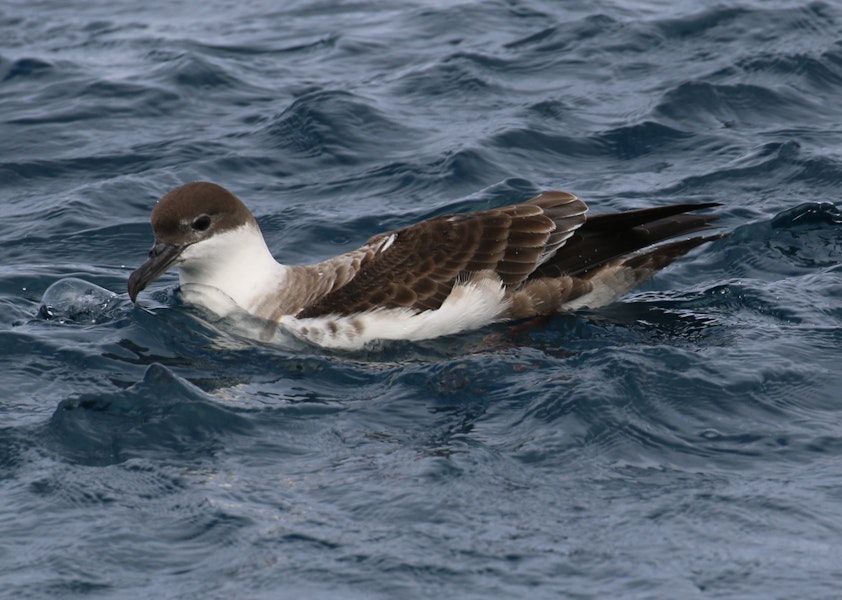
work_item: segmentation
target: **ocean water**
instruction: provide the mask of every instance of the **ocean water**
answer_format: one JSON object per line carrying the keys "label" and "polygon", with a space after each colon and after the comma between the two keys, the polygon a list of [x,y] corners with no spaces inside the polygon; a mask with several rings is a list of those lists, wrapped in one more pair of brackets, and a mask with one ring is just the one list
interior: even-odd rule
{"label": "ocean water", "polygon": [[[838,598],[842,593],[842,10],[838,3],[743,0],[726,3],[613,0],[452,2],[267,0],[146,3],[106,0],[6,0],[0,7],[0,590],[2,598]],[[126,280],[152,244],[148,215],[157,198],[181,183],[200,178],[224,184],[251,206],[277,258],[292,263],[315,261],[357,247],[373,234],[436,214],[504,205],[552,188],[573,191],[598,212],[682,202],[720,202],[721,227],[734,235],[698,249],[613,306],[517,328],[507,325],[421,343],[386,343],[355,354],[256,342],[180,300],[173,273],[155,283],[135,308],[126,297]]]}

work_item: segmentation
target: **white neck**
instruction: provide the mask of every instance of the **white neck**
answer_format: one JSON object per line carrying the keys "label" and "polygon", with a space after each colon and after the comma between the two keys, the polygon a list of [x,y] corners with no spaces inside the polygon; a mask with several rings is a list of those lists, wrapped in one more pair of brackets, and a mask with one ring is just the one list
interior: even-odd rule
{"label": "white neck", "polygon": [[202,241],[187,247],[182,254],[179,266],[181,284],[201,284],[220,290],[246,311],[253,312],[254,308],[267,293],[278,290],[280,284],[286,276],[287,268],[277,262],[271,254],[259,229],[255,224],[247,224],[236,229],[216,234]]}

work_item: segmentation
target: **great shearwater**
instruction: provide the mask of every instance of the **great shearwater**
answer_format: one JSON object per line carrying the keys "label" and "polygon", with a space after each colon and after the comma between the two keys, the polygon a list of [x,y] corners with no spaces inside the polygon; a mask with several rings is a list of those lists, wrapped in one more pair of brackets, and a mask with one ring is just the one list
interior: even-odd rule
{"label": "great shearwater", "polygon": [[590,216],[586,204],[571,193],[551,190],[523,203],[472,213],[438,216],[401,229],[375,235],[361,248],[316,264],[295,266],[279,264],[269,251],[255,218],[242,201],[223,187],[206,181],[182,185],[165,195],[152,210],[151,221],[155,239],[147,261],[130,275],[127,288],[134,303],[139,292],[173,266],[179,268],[181,284],[203,284],[217,289],[250,314],[283,327],[302,339],[329,348],[357,349],[374,340],[421,340],[460,332],[498,322],[602,306],[611,303],[690,250],[724,235],[714,234],[671,240],[710,228],[717,216],[690,212],[715,207],[716,203],[680,204]]}

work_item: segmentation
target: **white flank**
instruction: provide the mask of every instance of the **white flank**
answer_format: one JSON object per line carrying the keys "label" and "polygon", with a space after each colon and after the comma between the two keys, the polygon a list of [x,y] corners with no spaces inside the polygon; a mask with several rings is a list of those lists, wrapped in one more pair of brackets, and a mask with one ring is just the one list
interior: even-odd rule
{"label": "white flank", "polygon": [[440,308],[436,310],[417,312],[407,308],[379,309],[350,316],[335,315],[309,319],[298,319],[292,316],[284,316],[279,321],[280,325],[304,339],[323,347],[339,349],[360,349],[366,344],[375,340],[419,340],[453,334],[470,329],[482,327],[498,320],[507,307],[502,286],[499,280],[489,278],[474,282],[470,282],[456,286]]}

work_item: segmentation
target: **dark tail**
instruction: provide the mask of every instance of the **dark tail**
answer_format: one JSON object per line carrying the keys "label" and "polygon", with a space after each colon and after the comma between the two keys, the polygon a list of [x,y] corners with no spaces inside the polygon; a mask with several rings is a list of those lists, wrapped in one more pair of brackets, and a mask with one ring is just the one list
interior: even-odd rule
{"label": "dark tail", "polygon": [[[717,203],[683,204],[598,215],[589,218],[561,248],[557,254],[534,273],[532,277],[559,277],[563,275],[583,275],[593,269],[611,261],[670,239],[709,229],[718,216],[691,214],[692,211],[719,206],[718,202]],[[700,244],[720,238],[726,235],[712,235],[692,238],[659,247],[656,251],[643,253],[649,261],[658,256],[661,268]]]}

